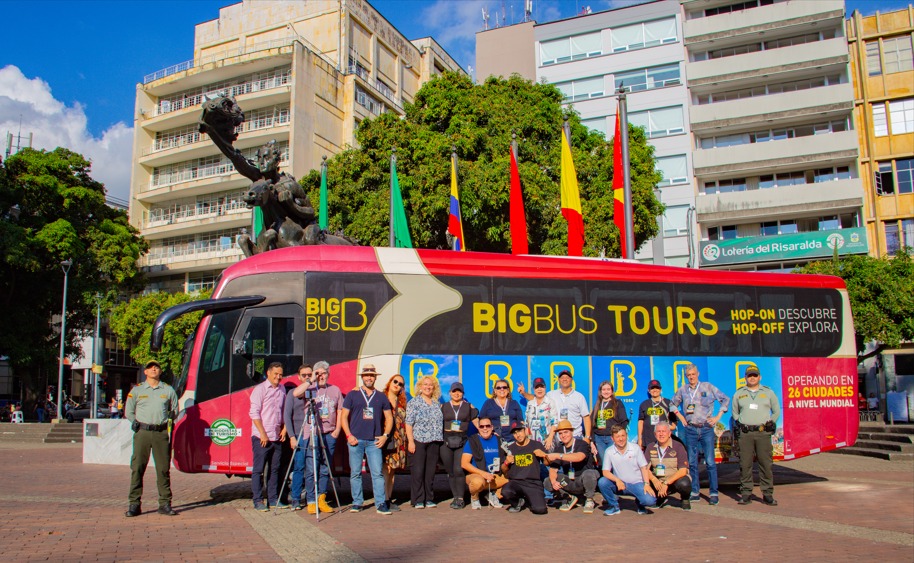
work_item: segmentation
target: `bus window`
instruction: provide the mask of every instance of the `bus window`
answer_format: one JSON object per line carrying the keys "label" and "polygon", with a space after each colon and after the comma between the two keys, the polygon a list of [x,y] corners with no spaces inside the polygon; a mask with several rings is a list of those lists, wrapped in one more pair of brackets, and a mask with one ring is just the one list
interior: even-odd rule
{"label": "bus window", "polygon": [[230,385],[232,393],[252,386],[263,381],[266,368],[271,362],[278,361],[283,364],[285,375],[296,372],[303,354],[303,343],[296,344],[296,333],[303,334],[302,323],[303,316],[301,308],[296,303],[278,306],[250,309],[246,313],[239,326],[233,348],[233,366]]}
{"label": "bus window", "polygon": [[205,338],[200,363],[200,367],[197,376],[195,402],[200,402],[225,395],[229,392],[229,339],[234,330],[240,315],[240,311],[229,311],[212,315]]}

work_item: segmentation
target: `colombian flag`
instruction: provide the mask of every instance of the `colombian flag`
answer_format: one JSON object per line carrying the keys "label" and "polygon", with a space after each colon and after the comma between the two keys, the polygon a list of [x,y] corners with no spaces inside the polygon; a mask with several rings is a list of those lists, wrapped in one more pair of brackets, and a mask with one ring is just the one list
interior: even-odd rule
{"label": "colombian flag", "polygon": [[626,239],[624,209],[624,175],[622,159],[620,114],[618,106],[617,107],[615,130],[615,136],[613,142],[613,147],[614,171],[612,184],[614,197],[613,212],[613,221],[620,233],[620,246],[622,258],[629,258],[626,246]]}
{"label": "colombian flag", "polygon": [[456,241],[454,250],[461,251],[466,250],[462,225],[462,218],[460,208],[460,202],[458,192],[456,164],[455,159],[452,157],[451,168],[451,185],[448,233],[454,237]]}
{"label": "colombian flag", "polygon": [[568,224],[568,256],[581,256],[584,242],[584,227],[576,173],[567,136],[563,127],[562,132],[561,161],[561,211]]}

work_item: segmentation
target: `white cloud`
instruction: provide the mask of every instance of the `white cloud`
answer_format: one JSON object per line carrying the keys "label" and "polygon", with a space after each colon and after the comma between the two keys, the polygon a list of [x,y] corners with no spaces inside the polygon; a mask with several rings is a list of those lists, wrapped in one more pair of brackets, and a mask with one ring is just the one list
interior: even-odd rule
{"label": "white cloud", "polygon": [[0,133],[3,137],[3,150],[6,148],[6,133],[10,132],[15,136],[20,130],[24,136],[33,135],[32,148],[52,150],[58,146],[67,148],[83,155],[92,161],[91,174],[93,178],[104,183],[109,196],[129,201],[133,134],[133,129],[122,122],[116,123],[103,132],[100,138],[92,135],[87,128],[87,118],[82,106],[78,103],[68,107],[65,103],[55,99],[47,82],[38,77],[29,79],[16,66],[10,65],[0,69]]}

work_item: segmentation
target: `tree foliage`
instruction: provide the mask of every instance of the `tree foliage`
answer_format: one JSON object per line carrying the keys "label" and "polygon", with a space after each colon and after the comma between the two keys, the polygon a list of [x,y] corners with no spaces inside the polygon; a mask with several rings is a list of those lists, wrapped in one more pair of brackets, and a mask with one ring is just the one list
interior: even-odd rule
{"label": "tree foliage", "polygon": [[[490,78],[478,86],[457,73],[444,73],[423,85],[413,103],[406,103],[404,120],[390,113],[361,122],[356,133],[358,148],[348,149],[329,159],[329,226],[372,245],[386,245],[388,240],[391,148],[396,147],[398,176],[414,246],[426,248],[447,248],[451,146],[455,146],[459,161],[459,191],[467,249],[475,251],[510,252],[509,195],[509,148],[515,132],[531,253],[560,255],[567,253],[567,225],[560,211],[560,147],[563,118],[570,119],[572,151],[579,184],[585,225],[585,254],[620,256],[619,233],[613,224],[612,147],[601,134],[586,129],[573,111],[562,106],[562,93],[552,85],[533,83],[516,75],[508,79]],[[653,151],[640,127],[629,130],[636,247],[657,234],[656,216],[662,213],[662,206],[653,195],[653,188],[662,178],[654,169]],[[314,170],[301,181],[316,206],[319,199],[320,173]]]}
{"label": "tree foliage", "polygon": [[28,386],[30,373],[56,366],[59,346],[59,325],[50,321],[61,312],[64,275],[60,262],[67,259],[72,260],[68,281],[66,350],[68,354],[76,353],[78,339],[95,324],[97,294],[107,304],[115,301],[119,294],[141,287],[142,277],[136,266],[137,259],[147,250],[147,245],[128,222],[126,213],[105,205],[105,187],[90,176],[91,163],[82,156],[63,147],[51,151],[24,149],[0,165],[0,295],[4,319],[0,326],[0,355],[6,356]]}
{"label": "tree foliage", "polygon": [[833,260],[811,263],[797,270],[798,273],[835,275],[842,278],[846,284],[851,305],[856,336],[858,353],[862,351],[865,342],[875,340],[891,347],[898,346],[903,340],[914,340],[914,262],[908,249],[898,253],[894,258],[874,258],[867,255],[852,255]]}
{"label": "tree foliage", "polygon": [[136,297],[126,302],[121,303],[112,310],[110,318],[110,328],[122,342],[126,342],[131,358],[141,365],[152,359],[158,360],[165,374],[177,374],[181,367],[181,357],[185,341],[194,331],[202,316],[202,312],[189,313],[170,322],[166,325],[162,348],[159,352],[153,353],[150,349],[150,337],[153,324],[157,317],[168,308],[185,302],[209,298],[212,292],[203,292],[191,294],[157,292]]}

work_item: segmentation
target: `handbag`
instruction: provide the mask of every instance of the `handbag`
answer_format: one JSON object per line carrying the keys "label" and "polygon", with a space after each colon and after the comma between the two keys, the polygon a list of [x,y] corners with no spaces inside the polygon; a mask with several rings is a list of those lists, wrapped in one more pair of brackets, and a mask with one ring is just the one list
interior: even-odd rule
{"label": "handbag", "polygon": [[451,449],[458,449],[463,448],[467,440],[467,435],[463,433],[446,432],[444,437],[446,446]]}

